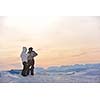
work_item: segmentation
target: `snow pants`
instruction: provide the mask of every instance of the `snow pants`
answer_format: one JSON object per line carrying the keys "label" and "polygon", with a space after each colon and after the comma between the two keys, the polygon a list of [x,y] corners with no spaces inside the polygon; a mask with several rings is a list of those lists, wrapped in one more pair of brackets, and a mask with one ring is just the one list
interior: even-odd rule
{"label": "snow pants", "polygon": [[28,63],[27,62],[23,62],[23,69],[21,75],[23,76],[27,76],[28,72]]}
{"label": "snow pants", "polygon": [[28,75],[30,70],[31,71],[31,75],[34,75],[34,66],[35,62],[33,58],[32,60],[28,60]]}

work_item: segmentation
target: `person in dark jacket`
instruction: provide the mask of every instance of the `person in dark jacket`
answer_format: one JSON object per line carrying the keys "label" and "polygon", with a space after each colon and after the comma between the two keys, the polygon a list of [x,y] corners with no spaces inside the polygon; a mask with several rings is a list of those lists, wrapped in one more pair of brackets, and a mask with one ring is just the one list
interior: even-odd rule
{"label": "person in dark jacket", "polygon": [[[32,47],[30,47],[28,53],[28,58],[27,56],[29,70],[31,71],[31,75],[34,75],[34,67],[35,63],[34,56],[35,58],[38,54],[34,51]],[[29,75],[29,72],[28,73]]]}

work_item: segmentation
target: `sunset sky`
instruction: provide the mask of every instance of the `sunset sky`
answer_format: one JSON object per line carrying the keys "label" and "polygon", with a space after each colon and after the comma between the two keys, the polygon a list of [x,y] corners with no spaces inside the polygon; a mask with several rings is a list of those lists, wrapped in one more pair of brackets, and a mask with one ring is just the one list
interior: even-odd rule
{"label": "sunset sky", "polygon": [[85,17],[85,16],[80,17],[56,16],[35,16],[31,17],[27,16],[9,16],[7,17],[0,17],[0,66],[6,66],[6,68],[11,67],[8,65],[21,63],[20,59],[20,55],[22,47],[25,46],[29,48],[31,46],[37,51],[39,55],[36,58],[36,65],[39,66],[45,67],[59,65],[79,64],[90,63],[99,63],[100,61],[100,17],[93,17],[89,16]]}

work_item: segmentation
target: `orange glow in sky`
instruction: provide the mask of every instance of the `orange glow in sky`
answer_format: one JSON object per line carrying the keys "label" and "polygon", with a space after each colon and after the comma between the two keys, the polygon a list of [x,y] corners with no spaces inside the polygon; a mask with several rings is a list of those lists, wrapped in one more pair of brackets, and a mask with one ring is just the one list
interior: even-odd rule
{"label": "orange glow in sky", "polygon": [[30,17],[20,16],[12,17],[8,16],[10,17],[0,17],[0,63],[1,65],[6,64],[12,64],[21,63],[20,59],[20,55],[22,47],[24,46],[28,47],[32,46],[38,53],[39,54],[36,58],[36,65],[45,67],[57,65],[77,64],[78,63],[96,63],[100,62],[100,17],[70,17],[64,16],[66,17],[56,16],[36,16]]}

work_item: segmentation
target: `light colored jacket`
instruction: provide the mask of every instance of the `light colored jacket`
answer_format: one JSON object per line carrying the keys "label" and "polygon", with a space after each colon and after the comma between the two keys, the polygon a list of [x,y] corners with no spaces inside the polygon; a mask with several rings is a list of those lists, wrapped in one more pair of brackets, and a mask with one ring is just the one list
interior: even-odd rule
{"label": "light colored jacket", "polygon": [[27,58],[28,56],[27,52],[23,49],[23,50],[20,56],[22,61],[23,62],[27,62]]}

